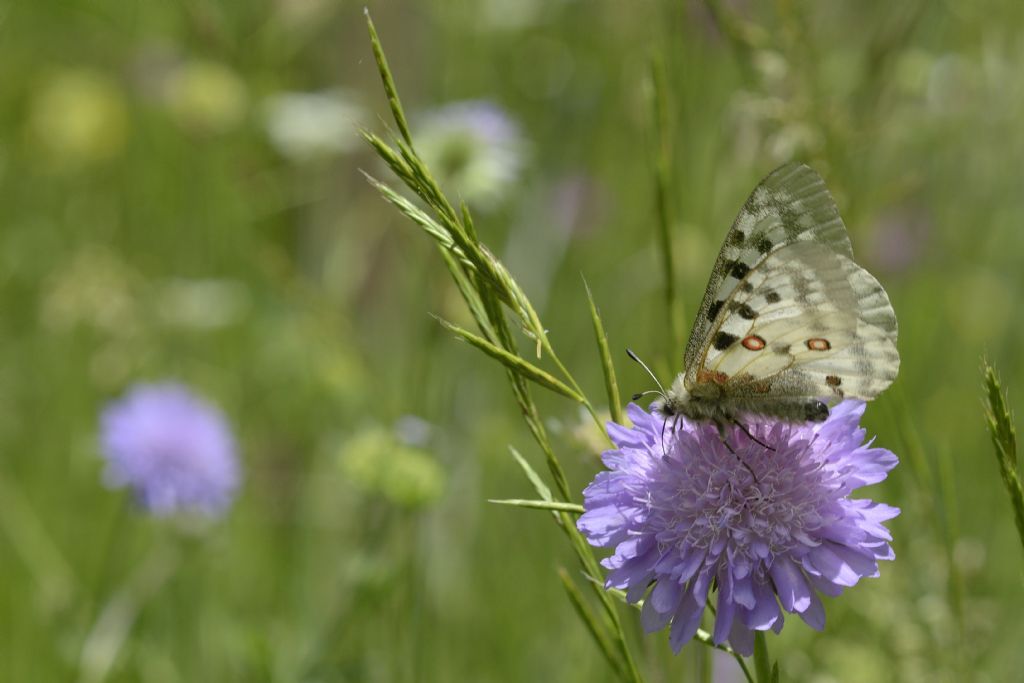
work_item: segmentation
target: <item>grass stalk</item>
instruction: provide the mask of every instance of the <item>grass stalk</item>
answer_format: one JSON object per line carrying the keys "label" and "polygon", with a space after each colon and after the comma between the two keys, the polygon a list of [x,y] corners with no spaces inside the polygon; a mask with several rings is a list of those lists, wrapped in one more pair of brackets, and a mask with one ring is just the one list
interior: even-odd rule
{"label": "grass stalk", "polygon": [[[598,426],[603,428],[600,418],[578,383],[554,351],[538,315],[526,295],[505,268],[479,240],[468,207],[461,205],[461,215],[456,213],[427,168],[416,154],[398,93],[388,66],[380,39],[367,11],[367,24],[378,68],[401,139],[396,142],[397,152],[386,142],[372,133],[364,132],[364,137],[398,176],[434,213],[430,216],[379,181],[371,181],[391,203],[422,228],[449,255],[445,261],[461,294],[478,324],[483,338],[458,328],[459,336],[501,362],[504,367],[515,397],[530,432],[543,453],[556,488],[559,503],[572,505],[572,490],[556,456],[529,388],[529,382],[537,382],[584,405]],[[602,637],[612,644],[618,663],[613,667],[622,680],[637,683],[642,681],[613,600],[601,586],[591,586],[602,606],[603,618],[585,623],[590,631],[601,622]],[[564,379],[564,384],[521,357],[508,323],[502,303],[519,318],[525,332],[535,340],[537,357],[545,353]],[[600,576],[600,568],[591,548],[574,524],[577,508],[553,510],[561,529],[566,533],[584,571],[590,576]]]}
{"label": "grass stalk", "polygon": [[984,382],[987,402],[986,409],[986,418],[1003,482],[1009,496],[1015,522],[1022,547],[1024,547],[1024,493],[1020,480],[1017,456],[1015,428],[1006,401],[1005,393],[992,366],[985,362],[983,366]]}
{"label": "grass stalk", "polygon": [[657,214],[657,233],[663,278],[664,301],[670,337],[670,348],[676,353],[685,344],[683,310],[678,300],[673,260],[672,232],[675,219],[672,198],[675,184],[673,176],[671,128],[672,120],[667,93],[667,82],[665,62],[659,53],[650,60],[650,105],[654,135],[652,155],[653,160],[655,195]]}

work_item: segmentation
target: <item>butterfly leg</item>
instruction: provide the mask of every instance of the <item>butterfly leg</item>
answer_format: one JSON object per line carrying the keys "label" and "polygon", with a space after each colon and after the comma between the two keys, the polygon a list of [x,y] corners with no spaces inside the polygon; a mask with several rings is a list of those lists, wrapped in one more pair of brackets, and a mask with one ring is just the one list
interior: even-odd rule
{"label": "butterfly leg", "polygon": [[725,433],[725,424],[717,421],[715,423],[718,428],[720,440],[726,448],[740,463],[745,468],[750,472],[755,482],[760,482],[752,469],[736,452],[729,443]]}
{"label": "butterfly leg", "polygon": [[755,474],[750,465],[746,464],[733,449],[733,447],[729,444],[729,440],[723,435],[721,435],[722,441],[729,453],[731,453],[735,459],[739,461],[739,464],[746,468],[746,471],[750,472],[755,482],[760,481],[757,474]]}
{"label": "butterfly leg", "polygon": [[777,449],[766,444],[752,435],[750,432],[740,421],[733,419],[732,421],[748,438],[770,451],[775,452]]}
{"label": "butterfly leg", "polygon": [[663,456],[667,456],[667,449],[665,443],[665,431],[670,420],[672,421],[671,436],[673,439],[678,432],[680,415],[676,414],[666,418],[663,424],[660,438],[663,451]]}

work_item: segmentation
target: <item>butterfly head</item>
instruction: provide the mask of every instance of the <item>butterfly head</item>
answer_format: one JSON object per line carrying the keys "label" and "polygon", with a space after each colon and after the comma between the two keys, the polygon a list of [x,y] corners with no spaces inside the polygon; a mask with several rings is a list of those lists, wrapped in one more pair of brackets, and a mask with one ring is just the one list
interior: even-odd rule
{"label": "butterfly head", "polygon": [[684,415],[690,399],[689,393],[683,385],[680,377],[673,384],[669,390],[660,393],[660,397],[652,403],[651,409],[668,418],[680,415]]}
{"label": "butterfly head", "polygon": [[660,398],[653,403],[651,408],[667,418],[671,418],[680,415],[692,421],[719,421],[722,417],[722,409],[719,401],[711,400],[707,397],[691,393],[685,385],[685,374],[680,374],[673,383],[670,389],[662,393]]}

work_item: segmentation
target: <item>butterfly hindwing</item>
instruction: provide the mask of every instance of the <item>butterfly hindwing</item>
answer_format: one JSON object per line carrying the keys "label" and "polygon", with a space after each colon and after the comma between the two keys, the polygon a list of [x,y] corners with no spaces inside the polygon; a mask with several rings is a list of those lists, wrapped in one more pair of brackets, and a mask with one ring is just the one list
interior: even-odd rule
{"label": "butterfly hindwing", "polygon": [[[791,398],[873,398],[894,381],[898,368],[895,315],[884,289],[872,276],[854,262],[844,227],[820,177],[807,167],[788,165],[772,174],[752,193],[729,234],[743,232],[744,240],[729,236],[719,257],[687,350],[686,381],[689,386],[713,381],[725,396],[746,398],[752,402]],[[763,238],[772,244],[770,249],[751,251],[749,243]]]}
{"label": "butterfly hindwing", "polygon": [[738,287],[711,328],[711,343],[707,344],[695,370],[694,379],[713,378],[729,395],[745,395],[766,400],[785,397],[838,398],[845,396],[870,399],[886,388],[895,378],[900,360],[895,348],[896,320],[887,296],[878,281],[848,258],[814,241],[798,241],[772,253],[743,281],[752,287]]}

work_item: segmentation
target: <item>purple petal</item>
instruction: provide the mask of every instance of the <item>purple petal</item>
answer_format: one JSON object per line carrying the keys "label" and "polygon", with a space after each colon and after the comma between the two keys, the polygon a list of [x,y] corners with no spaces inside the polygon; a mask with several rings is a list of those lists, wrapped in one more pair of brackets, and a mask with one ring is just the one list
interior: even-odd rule
{"label": "purple petal", "polygon": [[719,597],[713,635],[713,643],[718,644],[724,643],[730,634],[736,606],[733,599],[732,578],[727,569],[719,573]]}
{"label": "purple petal", "polygon": [[781,621],[782,615],[775,594],[770,585],[755,581],[753,585],[755,597],[755,606],[751,609],[742,611],[743,621],[746,626],[756,630],[764,630]]}
{"label": "purple petal", "polygon": [[608,431],[617,447],[602,456],[610,471],[597,475],[584,492],[584,512],[577,525],[592,544],[615,548],[601,564],[608,568],[607,584],[625,590],[629,601],[647,597],[640,617],[645,629],[658,629],[671,622],[670,643],[676,651],[695,633],[707,602],[713,578],[718,577],[717,615],[712,636],[718,643],[727,639],[744,652],[752,650],[752,629],[780,631],[784,625],[783,610],[799,613],[813,628],[823,628],[825,615],[819,592],[834,596],[863,577],[877,575],[879,560],[893,558],[886,521],[898,514],[898,509],[849,496],[861,485],[882,480],[898,461],[892,453],[865,441],[866,433],[859,425],[865,403],[846,400],[834,408],[825,423],[790,423],[761,416],[749,420],[750,433],[771,446],[771,452],[732,427],[726,436],[736,447],[735,454],[725,447],[713,423],[680,419],[667,431],[664,418],[631,405],[627,411],[634,427],[608,425]]}
{"label": "purple petal", "polygon": [[770,569],[770,573],[783,608],[791,612],[802,612],[809,606],[811,598],[811,591],[805,579],[803,574],[797,566],[786,557],[778,557]]}
{"label": "purple petal", "polygon": [[816,594],[812,592],[810,602],[806,610],[800,612],[801,618],[810,626],[819,631],[823,631],[825,624],[825,614],[824,607],[820,599]]}
{"label": "purple petal", "polygon": [[674,611],[678,605],[676,604],[671,605],[668,610],[660,611],[657,609],[652,601],[649,598],[644,604],[641,610],[641,623],[645,632],[650,633],[661,629],[668,625],[673,616]]}
{"label": "purple petal", "polygon": [[673,616],[672,626],[670,630],[670,645],[674,652],[678,653],[682,646],[684,644],[693,638],[699,625],[703,610],[703,605],[699,605],[691,593],[687,592],[682,599]]}
{"label": "purple petal", "polygon": [[742,624],[739,620],[734,620],[732,626],[729,642],[733,649],[742,656],[753,656],[754,638],[753,631]]}

